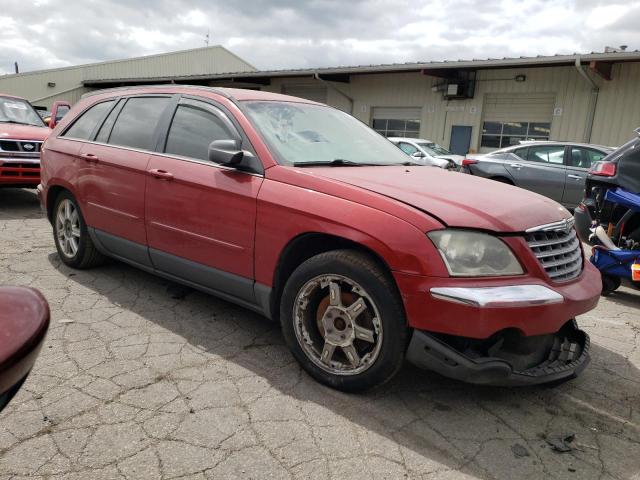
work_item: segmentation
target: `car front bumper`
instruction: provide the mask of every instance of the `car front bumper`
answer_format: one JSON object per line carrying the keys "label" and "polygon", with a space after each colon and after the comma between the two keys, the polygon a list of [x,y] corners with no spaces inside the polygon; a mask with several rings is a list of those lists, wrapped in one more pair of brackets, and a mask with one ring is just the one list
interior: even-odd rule
{"label": "car front bumper", "polygon": [[532,275],[504,278],[469,279],[446,277],[427,277],[394,272],[394,277],[402,295],[409,326],[415,329],[435,333],[478,339],[486,339],[500,331],[510,329],[518,331],[527,336],[554,334],[568,321],[595,308],[599,300],[602,287],[600,273],[590,262],[585,261],[582,272],[578,278],[564,283],[553,283]]}
{"label": "car front bumper", "polygon": [[31,158],[11,159],[0,157],[0,186],[16,186],[35,187],[40,181],[40,160]]}
{"label": "car front bumper", "polygon": [[[408,361],[419,367],[434,371],[447,377],[474,384],[501,386],[522,386],[561,381],[573,378],[580,374],[590,361],[589,349],[590,343],[588,335],[577,327],[577,323],[572,319],[555,334],[543,336],[537,343],[542,349],[538,352],[531,352],[531,346],[525,337],[518,338],[511,335],[510,346],[511,351],[503,356],[501,350],[504,341],[498,336],[493,342],[477,350],[473,347],[479,344],[471,342],[454,342],[460,345],[468,344],[465,351],[447,342],[447,337],[435,335],[424,331],[415,330],[408,348],[406,357]],[[520,342],[522,346],[522,354],[516,353]],[[522,363],[530,362],[523,367],[518,367],[515,363]],[[481,353],[486,348],[488,352]],[[532,358],[537,359],[531,363]]]}

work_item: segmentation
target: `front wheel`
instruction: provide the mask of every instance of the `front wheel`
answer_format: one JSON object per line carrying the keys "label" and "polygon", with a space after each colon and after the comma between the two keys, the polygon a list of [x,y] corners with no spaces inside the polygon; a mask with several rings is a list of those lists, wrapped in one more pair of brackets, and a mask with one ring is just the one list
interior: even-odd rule
{"label": "front wheel", "polygon": [[304,369],[318,381],[334,388],[346,391],[362,391],[388,381],[402,365],[408,333],[403,307],[393,282],[380,266],[369,257],[359,252],[348,250],[339,250],[320,254],[306,261],[296,269],[286,283],[281,303],[281,320],[284,337],[294,355]]}

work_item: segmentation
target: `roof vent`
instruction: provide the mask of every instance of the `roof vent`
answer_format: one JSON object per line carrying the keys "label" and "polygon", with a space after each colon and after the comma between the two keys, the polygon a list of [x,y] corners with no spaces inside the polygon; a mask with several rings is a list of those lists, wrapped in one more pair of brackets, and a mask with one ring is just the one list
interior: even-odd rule
{"label": "roof vent", "polygon": [[622,45],[619,47],[615,47],[605,46],[605,50],[604,48],[605,53],[617,53],[627,51],[625,50],[629,47],[626,45]]}

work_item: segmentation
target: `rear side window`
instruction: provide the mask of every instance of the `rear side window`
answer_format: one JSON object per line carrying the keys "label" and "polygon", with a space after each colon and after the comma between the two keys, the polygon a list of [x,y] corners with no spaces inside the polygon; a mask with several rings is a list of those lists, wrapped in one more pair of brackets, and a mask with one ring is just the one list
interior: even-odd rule
{"label": "rear side window", "polygon": [[155,130],[162,113],[169,102],[169,97],[138,97],[136,98],[130,98],[123,107],[116,121],[108,141],[109,144],[122,146],[145,150],[154,150],[153,142]]}
{"label": "rear side window", "polygon": [[602,152],[587,148],[576,147],[572,147],[571,152],[569,159],[569,164],[570,166],[588,169],[595,163],[602,160],[606,155]]}
{"label": "rear side window", "polygon": [[564,157],[564,146],[532,146],[528,148],[526,159],[530,161],[562,165]]}
{"label": "rear side window", "polygon": [[115,107],[110,112],[100,128],[96,136],[95,141],[102,143],[107,143],[109,136],[122,107],[125,101],[126,100],[121,99]]}
{"label": "rear side window", "polygon": [[167,138],[165,153],[203,160],[208,160],[208,148],[210,143],[215,140],[230,139],[235,137],[218,117],[209,111],[189,105],[179,105],[174,116]]}
{"label": "rear side window", "polygon": [[99,103],[93,106],[86,111],[66,130],[62,136],[66,137],[86,140],[90,140],[93,132],[97,126],[102,120],[112,106],[114,102],[113,100]]}

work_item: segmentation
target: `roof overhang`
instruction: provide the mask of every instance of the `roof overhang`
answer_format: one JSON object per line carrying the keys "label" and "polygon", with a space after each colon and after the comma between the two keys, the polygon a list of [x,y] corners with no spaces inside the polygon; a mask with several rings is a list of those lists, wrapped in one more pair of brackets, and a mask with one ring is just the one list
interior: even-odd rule
{"label": "roof overhang", "polygon": [[260,86],[269,84],[272,78],[306,78],[319,76],[322,80],[342,82],[349,82],[351,75],[418,72],[428,75],[444,77],[455,71],[518,68],[532,68],[572,66],[578,61],[582,64],[591,66],[592,69],[598,68],[600,74],[607,74],[608,66],[615,63],[640,62],[640,51],[622,52],[579,54],[512,58],[477,60],[464,60],[395,64],[351,66],[305,69],[277,70],[269,70],[216,74],[139,78],[88,79],[83,81],[83,86],[90,87],[122,86],[134,84],[178,83],[207,84],[213,81],[218,81],[240,85]]}

